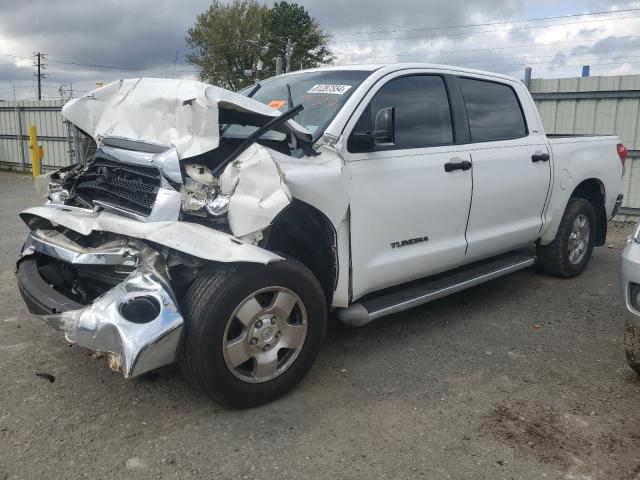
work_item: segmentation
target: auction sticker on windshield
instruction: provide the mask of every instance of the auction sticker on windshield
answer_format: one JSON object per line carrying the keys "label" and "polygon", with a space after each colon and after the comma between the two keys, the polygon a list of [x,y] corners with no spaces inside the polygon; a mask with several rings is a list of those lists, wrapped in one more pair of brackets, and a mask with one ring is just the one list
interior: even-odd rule
{"label": "auction sticker on windshield", "polygon": [[351,87],[351,85],[346,85],[324,84],[316,84],[310,89],[305,93],[314,94],[330,94],[341,95],[347,92]]}
{"label": "auction sticker on windshield", "polygon": [[279,110],[281,108],[288,103],[287,102],[286,100],[271,100],[268,104],[268,106]]}

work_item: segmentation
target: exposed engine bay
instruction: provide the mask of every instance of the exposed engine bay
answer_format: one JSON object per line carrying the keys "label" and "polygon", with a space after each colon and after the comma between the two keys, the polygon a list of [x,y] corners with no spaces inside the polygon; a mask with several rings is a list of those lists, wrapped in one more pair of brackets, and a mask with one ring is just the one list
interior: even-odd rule
{"label": "exposed engine bay", "polygon": [[[39,180],[39,189],[52,205],[85,209],[115,211],[128,217],[150,222],[180,220],[201,223],[240,238],[246,236],[253,243],[259,242],[259,232],[292,200],[282,173],[272,157],[276,152],[293,157],[311,153],[310,134],[290,119],[301,110],[301,106],[284,113],[240,95],[197,82],[169,82],[158,79],[136,79],[116,82],[64,106],[63,115],[96,144],[92,155],[79,164],[58,171]],[[177,112],[167,114],[166,101],[175,103]],[[248,207],[256,207],[252,218],[248,211]],[[126,113],[127,123],[120,121]],[[171,122],[174,128],[167,128],[167,122]],[[157,119],[159,111],[165,118]]]}
{"label": "exposed engine bay", "polygon": [[179,162],[173,149],[157,154],[148,152],[123,150],[105,144],[97,149],[96,153],[84,162],[58,171],[38,179],[39,189],[50,205],[95,210],[110,210],[141,221],[158,221],[179,220],[200,223],[224,232],[241,237],[267,227],[257,218],[258,224],[228,215],[230,209],[236,210],[251,203],[252,181],[260,179],[260,194],[252,203],[261,203],[257,212],[289,203],[290,196],[282,175],[269,150],[258,144],[251,145],[237,158],[220,169],[226,153],[236,141],[222,141],[221,145],[230,146]]}

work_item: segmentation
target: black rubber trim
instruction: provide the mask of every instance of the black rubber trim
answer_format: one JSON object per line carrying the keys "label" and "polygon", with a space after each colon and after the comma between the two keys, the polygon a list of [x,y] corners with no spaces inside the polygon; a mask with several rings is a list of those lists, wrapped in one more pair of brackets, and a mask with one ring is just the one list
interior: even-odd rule
{"label": "black rubber trim", "polygon": [[30,312],[39,315],[60,313],[72,310],[83,308],[83,305],[68,298],[55,290],[48,284],[44,280],[39,273],[36,259],[27,257],[19,262],[16,273],[19,290]]}
{"label": "black rubber trim", "polygon": [[456,75],[450,74],[443,75],[448,92],[454,129],[454,136],[455,144],[467,144],[471,142],[470,130],[467,115],[466,108],[459,83]]}

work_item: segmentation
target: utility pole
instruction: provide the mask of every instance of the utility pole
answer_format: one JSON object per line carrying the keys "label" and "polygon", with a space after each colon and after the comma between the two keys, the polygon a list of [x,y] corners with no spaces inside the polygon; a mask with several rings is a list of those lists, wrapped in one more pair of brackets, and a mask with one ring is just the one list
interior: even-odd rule
{"label": "utility pole", "polygon": [[172,79],[176,78],[175,77],[175,73],[176,67],[179,51],[180,50],[176,50],[176,53],[173,66]]}
{"label": "utility pole", "polygon": [[41,54],[39,51],[37,54],[37,74],[38,88],[38,92],[37,99],[41,101]]}
{"label": "utility pole", "polygon": [[[58,91],[60,95],[62,100],[69,100],[73,98],[73,88],[72,83],[68,84],[61,84],[59,87]],[[70,88],[65,88],[65,87],[69,87]],[[65,96],[68,94],[68,97]]]}
{"label": "utility pole", "polygon": [[291,59],[293,47],[294,46],[292,42],[291,41],[290,37],[287,38],[287,43],[285,53],[285,61],[286,59],[285,68],[285,73],[289,73],[290,72],[291,64]]}
{"label": "utility pole", "polygon": [[33,65],[37,67],[37,73],[33,74],[37,77],[37,99],[41,101],[42,95],[42,78],[45,78],[46,76],[43,72],[46,68],[46,64],[44,63],[46,59],[46,55],[40,52],[34,53],[35,58],[36,56],[36,63]]}
{"label": "utility pole", "polygon": [[526,67],[525,70],[524,79],[524,83],[527,89],[530,90],[531,84],[532,67]]}
{"label": "utility pole", "polygon": [[275,58],[275,62],[276,76],[278,76],[282,74],[282,57],[279,56]]}

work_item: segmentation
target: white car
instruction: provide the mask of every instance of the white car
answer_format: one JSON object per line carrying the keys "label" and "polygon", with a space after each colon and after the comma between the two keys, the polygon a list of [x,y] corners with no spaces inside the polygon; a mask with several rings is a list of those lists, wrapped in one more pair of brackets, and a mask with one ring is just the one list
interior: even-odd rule
{"label": "white car", "polygon": [[640,224],[638,224],[635,229],[633,234],[628,238],[627,244],[622,254],[621,269],[621,284],[626,307],[629,313],[625,323],[625,335],[624,339],[626,356],[628,364],[636,373],[640,374]]}
{"label": "white car", "polygon": [[268,79],[237,94],[200,82],[141,78],[114,82],[64,106],[63,115],[95,142],[96,153],[83,162],[37,179],[47,203],[20,213],[30,232],[17,264],[18,285],[29,308],[81,346],[108,354],[111,366],[131,378],[175,361],[214,399],[237,407],[264,403],[292,389],[309,370],[321,346],[329,311],[349,325],[360,325],[536,264],[548,273],[569,278],[584,271],[594,247],[605,244],[607,222],[621,202],[620,188],[626,149],[615,136],[546,136],[532,97],[521,82],[512,77],[454,67],[421,64],[315,68]]}

